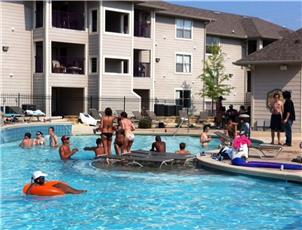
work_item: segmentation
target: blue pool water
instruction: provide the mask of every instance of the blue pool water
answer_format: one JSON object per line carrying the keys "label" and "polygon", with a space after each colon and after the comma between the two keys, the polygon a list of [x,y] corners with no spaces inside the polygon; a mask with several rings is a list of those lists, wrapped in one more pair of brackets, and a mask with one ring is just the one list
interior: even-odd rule
{"label": "blue pool water", "polygon": [[[90,163],[94,153],[81,151],[74,156],[75,160],[64,163],[60,161],[58,151],[45,147],[36,147],[32,149],[20,149],[17,142],[1,145],[1,229],[151,229],[301,229],[302,223],[302,186],[296,184],[279,181],[272,181],[240,176],[215,173],[200,169],[189,169],[182,171],[173,171],[169,172],[155,171],[149,172],[100,169],[93,168]],[[48,179],[65,181],[75,188],[88,190],[87,194],[48,198],[42,197],[26,196],[22,194],[23,185],[30,181],[31,173],[36,170],[42,170],[49,174]],[[162,137],[167,142],[169,151],[175,151],[179,142],[183,141],[188,144],[188,149],[195,153],[202,151],[197,137],[183,137]],[[73,146],[81,149],[85,146],[94,145],[95,137],[90,136],[72,137]],[[142,148],[147,150],[155,137],[145,136],[137,136],[133,149]]]}

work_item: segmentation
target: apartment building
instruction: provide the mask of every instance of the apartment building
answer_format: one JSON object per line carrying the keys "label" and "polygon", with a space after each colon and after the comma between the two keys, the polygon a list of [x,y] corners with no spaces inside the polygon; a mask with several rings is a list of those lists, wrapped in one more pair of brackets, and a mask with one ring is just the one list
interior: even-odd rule
{"label": "apartment building", "polygon": [[[231,85],[236,87],[227,99],[232,102],[241,103],[249,103],[249,89],[250,75],[243,67],[232,65],[235,61],[275,40],[280,38],[285,30],[281,27],[259,19],[180,6],[164,2],[130,1],[1,1],[2,56],[1,87],[2,94],[13,94],[34,95],[31,102],[50,115],[67,115],[87,111],[91,106],[101,110],[107,106],[128,111],[147,109],[154,110],[154,104],[168,104],[178,108],[187,107],[196,112],[206,109],[210,102],[205,98],[198,96],[203,86],[198,77],[202,72],[204,62],[209,54],[208,45],[220,44],[225,55],[226,73],[232,75]],[[17,98],[15,103],[22,104],[22,98]],[[6,103],[5,97],[2,97],[2,105]]]}

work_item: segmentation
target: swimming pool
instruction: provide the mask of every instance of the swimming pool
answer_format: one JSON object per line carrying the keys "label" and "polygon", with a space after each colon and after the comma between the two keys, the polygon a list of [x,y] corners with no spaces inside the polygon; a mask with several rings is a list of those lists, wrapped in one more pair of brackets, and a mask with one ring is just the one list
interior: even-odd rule
{"label": "swimming pool", "polygon": [[[180,171],[163,172],[159,171],[145,172],[136,172],[116,170],[98,169],[89,166],[94,153],[81,151],[74,156],[75,160],[64,163],[60,161],[58,151],[44,147],[38,147],[29,150],[16,147],[19,143],[14,142],[1,145],[1,224],[3,229],[148,229],[258,229],[298,229],[301,225],[302,204],[301,200],[302,192],[302,187],[295,184],[240,176],[215,173],[200,169],[192,169]],[[49,174],[48,179],[65,181],[76,188],[89,190],[86,194],[51,198],[27,196],[22,195],[22,186],[30,181],[31,173],[36,170],[42,170]],[[197,137],[162,137],[167,143],[168,152],[178,149],[178,143],[183,141],[187,143],[188,149],[195,153],[202,151]],[[90,136],[77,136],[72,138],[73,146],[81,149],[85,146],[93,145],[96,137]],[[150,136],[136,136],[135,149],[139,148],[148,149],[154,137]]]}

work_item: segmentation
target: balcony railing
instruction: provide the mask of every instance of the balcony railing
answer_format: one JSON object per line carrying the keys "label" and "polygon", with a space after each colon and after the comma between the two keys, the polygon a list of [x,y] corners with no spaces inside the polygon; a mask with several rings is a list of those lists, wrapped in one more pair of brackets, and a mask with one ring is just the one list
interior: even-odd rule
{"label": "balcony railing", "polygon": [[75,74],[84,74],[84,58],[79,57],[63,56],[56,56],[52,58],[52,73]]}
{"label": "balcony railing", "polygon": [[151,28],[150,24],[147,23],[143,24],[145,23],[137,24],[135,22],[134,32],[134,36],[139,37],[143,37],[150,38],[151,36]]}
{"label": "balcony railing", "polygon": [[84,30],[84,17],[83,13],[75,12],[70,12],[55,10],[53,10],[52,17],[52,23],[53,27],[70,29],[79,30]]}
{"label": "balcony railing", "polygon": [[150,77],[150,63],[145,63],[142,62],[138,63],[134,63],[134,77]]}

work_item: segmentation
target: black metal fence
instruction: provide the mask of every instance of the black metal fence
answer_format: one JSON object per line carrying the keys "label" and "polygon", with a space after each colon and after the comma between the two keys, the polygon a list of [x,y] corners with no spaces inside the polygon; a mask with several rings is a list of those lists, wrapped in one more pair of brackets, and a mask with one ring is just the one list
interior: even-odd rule
{"label": "black metal fence", "polygon": [[[178,99],[148,98],[126,97],[128,96],[120,97],[99,97],[91,95],[86,97],[69,95],[60,97],[42,95],[18,94],[4,94],[0,95],[0,103],[1,109],[3,112],[6,106],[16,106],[22,108],[23,110],[30,109],[34,110],[38,109],[45,111],[47,107],[51,108],[51,114],[54,115],[78,115],[79,112],[89,111],[90,108],[95,108],[98,110],[103,110],[107,107],[111,107],[114,111],[119,110],[127,111],[127,112],[148,110],[155,111],[156,114],[160,116],[169,116],[178,115],[178,111],[185,108],[192,114],[198,114],[202,111],[207,111],[210,116],[212,113],[212,108],[211,101],[203,100],[200,98],[184,98]],[[247,110],[250,105],[248,102],[241,102],[227,101],[222,102],[226,109],[232,104],[237,111],[243,105]],[[74,112],[68,114],[68,107],[73,108],[69,110]],[[214,106],[214,113],[215,111],[215,104]],[[79,107],[76,109],[73,107]]]}

